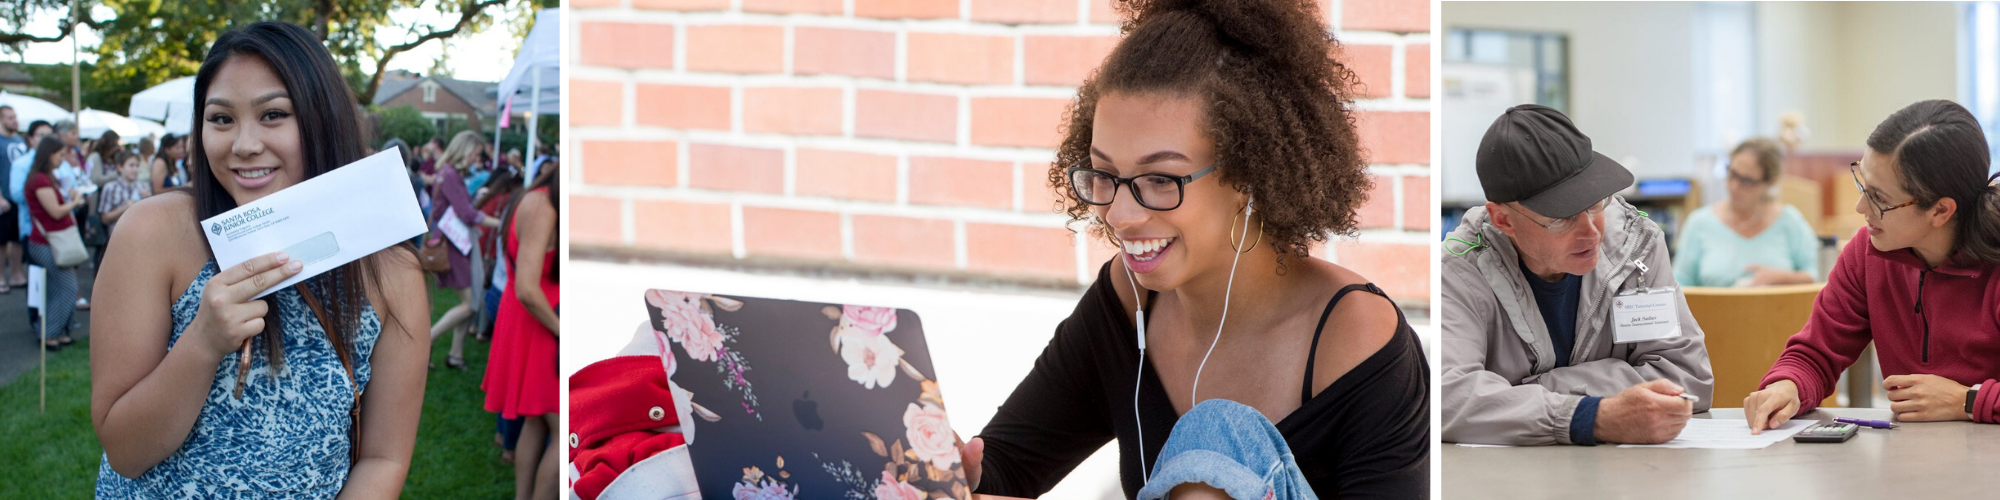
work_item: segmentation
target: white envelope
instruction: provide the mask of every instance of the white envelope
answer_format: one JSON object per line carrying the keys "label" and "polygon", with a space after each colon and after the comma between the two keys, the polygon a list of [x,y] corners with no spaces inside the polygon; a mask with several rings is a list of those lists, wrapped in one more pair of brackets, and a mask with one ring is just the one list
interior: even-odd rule
{"label": "white envelope", "polygon": [[282,250],[306,265],[301,273],[258,294],[259,298],[423,233],[428,229],[398,150],[391,148],[200,222],[219,267],[225,270],[255,257]]}

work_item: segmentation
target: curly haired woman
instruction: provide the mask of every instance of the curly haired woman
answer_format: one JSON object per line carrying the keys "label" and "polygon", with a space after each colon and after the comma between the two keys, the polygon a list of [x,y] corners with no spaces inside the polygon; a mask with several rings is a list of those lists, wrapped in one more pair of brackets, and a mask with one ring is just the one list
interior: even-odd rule
{"label": "curly haired woman", "polygon": [[1420,346],[1398,308],[1360,274],[1308,255],[1309,247],[1333,234],[1350,234],[1369,187],[1350,103],[1354,74],[1329,55],[1339,53],[1312,1],[1182,1],[1126,1],[1125,37],[1080,90],[1049,176],[1072,220],[1088,222],[1091,232],[1124,250],[1107,264],[1028,374],[982,432],[962,449],[967,474],[979,494],[1040,496],[1110,439],[1119,442],[1122,487],[1128,498],[1215,498],[1428,497],[1428,367]]}

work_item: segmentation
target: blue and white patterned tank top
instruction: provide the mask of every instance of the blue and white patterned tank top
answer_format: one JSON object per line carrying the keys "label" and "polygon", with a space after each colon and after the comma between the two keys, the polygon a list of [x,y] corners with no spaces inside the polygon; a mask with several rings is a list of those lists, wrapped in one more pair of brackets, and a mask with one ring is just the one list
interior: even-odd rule
{"label": "blue and white patterned tank top", "polygon": [[[98,499],[140,499],[335,498],[344,484],[350,467],[349,412],[354,392],[324,330],[296,290],[288,287],[271,295],[284,327],[283,368],[274,380],[266,349],[255,349],[241,399],[234,397],[239,353],[226,355],[216,370],[213,384],[193,429],[180,449],[136,479],[125,478],[109,468],[108,459],[101,459],[96,495]],[[220,271],[211,259],[173,305],[170,350],[194,318],[205,284]],[[372,307],[362,311],[360,330],[354,335],[356,383],[365,389],[370,378],[369,359],[382,327]]]}

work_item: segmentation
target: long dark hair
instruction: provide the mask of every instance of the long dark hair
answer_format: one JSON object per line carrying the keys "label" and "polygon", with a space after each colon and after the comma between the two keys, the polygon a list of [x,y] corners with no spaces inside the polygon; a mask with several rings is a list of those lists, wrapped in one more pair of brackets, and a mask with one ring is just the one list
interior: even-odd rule
{"label": "long dark hair", "polygon": [[[101,161],[108,162],[122,150],[120,142],[121,136],[116,132],[108,129],[99,139],[95,144],[94,153],[98,154]],[[102,168],[102,164],[97,167]]]}
{"label": "long dark hair", "polygon": [[[282,83],[293,105],[294,116],[299,130],[304,176],[308,180],[362,158],[363,147],[354,97],[329,53],[311,33],[293,24],[265,21],[222,34],[214,41],[195,79],[194,94],[196,104],[205,102],[217,73],[232,56],[249,56],[264,60]],[[327,314],[323,327],[343,361],[352,352],[351,339],[361,323],[361,311],[369,305],[363,283],[369,283],[380,293],[382,258],[390,254],[377,252],[306,281]],[[187,139],[190,181],[196,207],[195,223],[239,207],[211,170],[203,139],[203,127],[199,122]],[[268,308],[263,339],[273,368],[282,366],[282,323],[276,302]],[[406,242],[387,250],[411,251]],[[389,314],[393,322],[394,312],[376,308]]]}
{"label": "long dark hair", "polygon": [[31,173],[37,173],[45,175],[51,175],[54,168],[51,161],[55,155],[63,150],[65,146],[59,137],[52,135],[43,138],[34,151],[35,155],[31,164]]}
{"label": "long dark hair", "polygon": [[1965,108],[1949,100],[1929,100],[1912,104],[1890,115],[1868,137],[1866,143],[1871,150],[1894,158],[1899,180],[1917,201],[1919,208],[1928,209],[1941,199],[1952,198],[1957,206],[1957,225],[1951,257],[1962,255],[1976,261],[2000,264],[2000,188],[1991,184],[2000,174],[1987,175],[1991,162],[1987,141],[1976,118]]}
{"label": "long dark hair", "polygon": [[180,167],[176,165],[175,160],[166,154],[166,151],[178,144],[185,141],[185,137],[172,134],[167,134],[162,137],[156,154],[153,158],[162,162],[168,170],[168,177],[178,176],[180,173]]}
{"label": "long dark hair", "polygon": [[[560,164],[557,160],[544,162],[544,168],[539,171],[534,182],[525,189],[513,194],[502,213],[502,241],[501,252],[505,252],[505,234],[512,231],[514,214],[518,205],[527,194],[536,189],[546,188],[555,220],[560,224],[561,216]],[[545,264],[545,274],[560,283],[560,258],[548,260]]]}

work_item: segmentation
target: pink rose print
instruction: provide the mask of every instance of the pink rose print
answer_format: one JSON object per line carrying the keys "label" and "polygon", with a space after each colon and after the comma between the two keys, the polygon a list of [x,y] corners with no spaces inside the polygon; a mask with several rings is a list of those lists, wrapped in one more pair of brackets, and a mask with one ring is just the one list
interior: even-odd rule
{"label": "pink rose print", "polygon": [[897,325],[896,308],[847,305],[843,305],[842,320],[856,329],[871,336],[877,336],[895,329]]}
{"label": "pink rose print", "polygon": [[744,483],[737,483],[732,492],[735,500],[790,500],[794,498],[792,493],[776,482],[766,482],[761,487]]}
{"label": "pink rose print", "polygon": [[903,418],[906,429],[906,438],[910,444],[910,448],[920,460],[928,461],[933,466],[941,470],[949,470],[960,461],[960,453],[955,444],[953,431],[950,427],[945,411],[936,405],[926,402],[920,407],[916,402],[909,405]]}
{"label": "pink rose print", "polygon": [[926,496],[922,491],[907,483],[899,481],[888,472],[884,470],[882,479],[875,490],[876,500],[925,500]]}
{"label": "pink rose print", "polygon": [[713,318],[701,311],[701,302],[708,294],[686,293],[662,290],[647,291],[647,301],[660,308],[664,320],[665,336],[675,342],[679,342],[695,361],[715,361],[718,350],[723,346],[723,336],[717,329]]}
{"label": "pink rose print", "polygon": [[732,488],[732,495],[735,500],[793,500],[797,492],[796,486],[788,491],[782,483],[769,476],[765,476],[759,468],[753,466],[745,469],[745,476]]}

